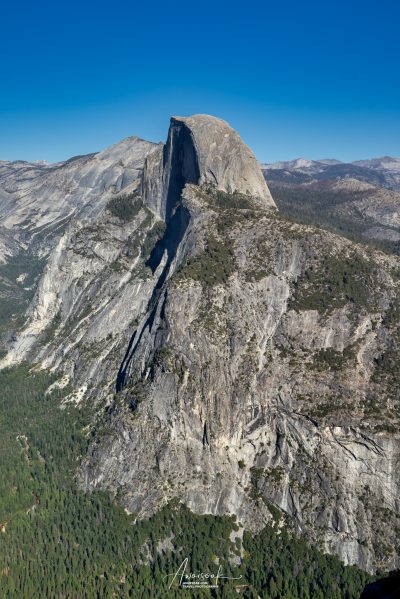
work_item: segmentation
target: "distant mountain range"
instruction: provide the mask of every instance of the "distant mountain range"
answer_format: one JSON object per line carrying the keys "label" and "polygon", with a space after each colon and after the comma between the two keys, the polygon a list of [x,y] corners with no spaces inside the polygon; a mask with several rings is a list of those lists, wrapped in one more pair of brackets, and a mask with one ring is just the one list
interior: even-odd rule
{"label": "distant mountain range", "polygon": [[371,184],[396,190],[400,190],[400,158],[386,156],[382,157],[356,161],[349,163],[342,162],[334,159],[310,160],[299,158],[289,161],[260,164],[268,181],[274,181],[284,183],[301,183],[316,180],[350,178],[357,179]]}
{"label": "distant mountain range", "polygon": [[280,211],[295,220],[323,227],[356,240],[371,243],[391,253],[400,254],[400,158],[386,157],[344,163],[334,159],[308,160],[300,158],[291,161],[260,165]]}

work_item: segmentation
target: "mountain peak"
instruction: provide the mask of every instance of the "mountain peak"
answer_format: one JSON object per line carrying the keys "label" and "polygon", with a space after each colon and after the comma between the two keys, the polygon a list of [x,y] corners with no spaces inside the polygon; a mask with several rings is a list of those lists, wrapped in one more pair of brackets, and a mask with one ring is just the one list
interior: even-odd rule
{"label": "mountain peak", "polygon": [[173,139],[183,134],[182,128],[186,129],[192,144],[199,171],[199,184],[210,183],[227,192],[238,192],[254,196],[263,200],[264,205],[275,206],[275,205],[254,154],[242,140],[239,134],[225,121],[213,116],[202,114],[198,114],[188,117],[172,117],[167,145]]}

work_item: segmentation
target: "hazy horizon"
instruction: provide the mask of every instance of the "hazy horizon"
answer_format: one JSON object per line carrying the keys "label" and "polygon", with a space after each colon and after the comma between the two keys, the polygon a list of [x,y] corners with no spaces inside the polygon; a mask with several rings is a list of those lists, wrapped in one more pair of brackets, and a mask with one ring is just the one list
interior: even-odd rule
{"label": "hazy horizon", "polygon": [[[165,142],[166,139],[157,141],[133,134],[134,135],[128,135],[111,143],[104,147],[85,152],[77,152],[55,160],[49,160],[45,158],[37,157],[28,158],[20,157],[8,158],[0,155],[0,162],[20,162],[38,163],[45,162],[49,164],[54,164],[61,163],[80,156],[100,153],[113,145],[117,144],[130,137],[137,137],[155,143]],[[302,159],[315,161],[334,160],[344,163],[350,163],[358,161],[377,159],[388,157],[398,160],[400,160],[400,150],[398,156],[392,154],[386,153],[363,156],[356,157],[350,160],[345,160],[333,155],[331,156],[316,157],[303,154],[289,156],[282,158],[278,157],[273,160],[263,160],[254,152],[259,163],[262,164],[273,164],[281,162],[289,162]]]}

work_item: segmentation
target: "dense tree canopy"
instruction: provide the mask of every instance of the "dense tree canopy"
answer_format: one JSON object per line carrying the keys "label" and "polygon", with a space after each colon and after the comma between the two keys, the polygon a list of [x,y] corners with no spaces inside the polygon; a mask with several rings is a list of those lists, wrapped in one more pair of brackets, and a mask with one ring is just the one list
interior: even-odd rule
{"label": "dense tree canopy", "polygon": [[[63,401],[69,389],[46,392],[53,380],[47,373],[24,366],[0,372],[0,530],[0,570],[1,598],[25,599],[135,597],[147,598],[166,597],[227,597],[240,596],[250,599],[259,596],[266,599],[357,599],[369,577],[356,568],[344,567],[338,559],[320,553],[292,535],[285,527],[279,529],[277,521],[256,536],[245,533],[241,543],[236,521],[231,517],[196,516],[178,502],[168,505],[147,521],[136,522],[105,493],[86,494],[77,488],[74,476],[79,459],[88,443],[90,414],[68,401]],[[216,575],[220,563],[222,575],[236,580],[221,578],[216,588],[186,590],[179,586],[180,578],[172,578],[187,557],[187,573]]]}

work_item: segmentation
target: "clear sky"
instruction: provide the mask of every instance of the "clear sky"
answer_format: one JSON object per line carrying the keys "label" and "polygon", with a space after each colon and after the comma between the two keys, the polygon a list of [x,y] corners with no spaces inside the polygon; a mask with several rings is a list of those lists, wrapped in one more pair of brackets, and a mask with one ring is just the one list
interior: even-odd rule
{"label": "clear sky", "polygon": [[272,161],[304,156],[310,158],[332,157],[348,160],[384,155],[400,156],[400,1],[396,0],[240,1],[200,0],[196,2],[93,0],[23,0],[2,4],[0,44],[0,159],[44,159],[55,161],[101,149],[129,135],[136,135],[155,141],[165,140],[170,114],[210,113],[225,119],[236,128],[262,161]]}

